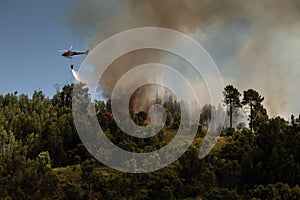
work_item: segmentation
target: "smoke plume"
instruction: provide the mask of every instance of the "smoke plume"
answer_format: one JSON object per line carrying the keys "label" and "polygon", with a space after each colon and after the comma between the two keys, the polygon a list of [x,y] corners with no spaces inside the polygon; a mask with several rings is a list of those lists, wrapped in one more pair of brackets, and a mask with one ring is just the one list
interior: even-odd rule
{"label": "smoke plume", "polygon": [[[149,0],[145,1],[137,0],[107,0],[103,1],[91,0],[81,0],[76,4],[63,16],[65,21],[78,36],[88,40],[90,48],[95,47],[99,42],[116,33],[133,28],[148,26],[156,26],[174,29],[188,34],[205,47],[217,64],[224,78],[225,84],[234,84],[238,89],[243,90],[250,88],[257,90],[265,99],[265,104],[271,116],[279,114],[286,117],[293,112],[300,112],[300,108],[298,104],[300,97],[298,90],[300,72],[298,52],[300,52],[299,40],[300,32],[300,1],[296,0],[281,1],[283,0],[263,1],[257,0],[251,1],[229,0],[225,1],[217,0]],[[105,85],[104,93],[107,97],[118,77],[136,64],[147,62],[154,59],[155,53],[144,52],[144,55],[132,55],[115,62],[108,76],[102,80]],[[139,91],[139,95],[143,96],[144,92]]]}

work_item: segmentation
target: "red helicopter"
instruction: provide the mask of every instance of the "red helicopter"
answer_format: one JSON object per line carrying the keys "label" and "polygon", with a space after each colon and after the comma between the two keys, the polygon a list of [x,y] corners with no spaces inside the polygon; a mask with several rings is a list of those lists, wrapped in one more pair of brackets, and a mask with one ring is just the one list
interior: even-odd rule
{"label": "red helicopter", "polygon": [[76,55],[87,55],[89,51],[89,49],[85,51],[78,51],[72,50],[73,46],[71,46],[69,50],[61,50],[57,52],[62,52],[62,56],[64,57],[71,58]]}

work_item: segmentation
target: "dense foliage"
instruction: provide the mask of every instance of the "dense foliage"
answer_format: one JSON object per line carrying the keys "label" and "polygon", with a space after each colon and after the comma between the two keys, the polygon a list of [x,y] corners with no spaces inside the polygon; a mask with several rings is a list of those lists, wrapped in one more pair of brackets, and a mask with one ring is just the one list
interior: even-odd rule
{"label": "dense foliage", "polygon": [[[0,199],[7,199],[174,199],[300,199],[300,119],[292,115],[290,123],[279,117],[269,119],[265,110],[261,104],[263,98],[257,93],[250,90],[258,98],[252,99],[250,91],[245,94],[243,104],[250,104],[251,110],[249,118],[251,129],[245,128],[225,128],[212,152],[202,160],[198,158],[199,149],[206,132],[206,125],[210,117],[210,110],[215,108],[209,105],[203,107],[197,136],[188,151],[178,160],[171,165],[156,172],[141,174],[122,173],[111,169],[93,159],[82,144],[78,136],[74,125],[71,108],[72,101],[71,96],[73,85],[66,85],[52,98],[46,98],[41,91],[35,91],[31,99],[26,95],[10,94],[0,95]],[[142,140],[135,138],[130,138],[120,131],[114,122],[109,110],[109,102],[99,101],[95,102],[99,122],[107,135],[114,143],[125,149],[133,151],[141,151],[147,146],[148,151],[159,148],[170,141],[176,133],[180,122],[180,108],[178,102],[171,97],[163,103],[167,113],[167,123],[163,130],[150,140]],[[131,115],[135,122],[140,125],[145,125],[147,121],[147,113],[142,112]],[[231,105],[231,96],[224,97]]]}

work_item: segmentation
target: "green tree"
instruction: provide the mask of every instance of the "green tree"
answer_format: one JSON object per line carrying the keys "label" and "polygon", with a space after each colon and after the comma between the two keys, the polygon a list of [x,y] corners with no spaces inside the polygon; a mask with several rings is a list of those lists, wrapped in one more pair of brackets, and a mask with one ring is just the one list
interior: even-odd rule
{"label": "green tree", "polygon": [[230,128],[232,128],[232,123],[233,113],[234,109],[239,108],[241,107],[240,96],[241,96],[240,92],[236,88],[231,85],[227,85],[224,89],[223,93],[224,97],[224,100],[223,100],[226,105],[229,106],[230,125]]}
{"label": "green tree", "polygon": [[244,105],[248,104],[250,107],[250,115],[249,117],[250,121],[249,125],[252,132],[253,131],[254,123],[254,121],[259,112],[263,109],[262,105],[260,104],[263,102],[264,98],[256,91],[252,89],[248,89],[247,91],[244,91],[243,96],[242,104]]}

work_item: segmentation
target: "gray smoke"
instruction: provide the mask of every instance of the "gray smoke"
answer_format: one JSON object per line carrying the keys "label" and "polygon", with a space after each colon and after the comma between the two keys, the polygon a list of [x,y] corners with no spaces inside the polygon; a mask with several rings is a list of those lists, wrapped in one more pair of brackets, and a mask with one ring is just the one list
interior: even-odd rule
{"label": "gray smoke", "polygon": [[[145,1],[137,0],[107,0],[103,1],[91,0],[81,0],[70,8],[63,16],[64,20],[77,36],[87,39],[90,49],[108,37],[121,31],[133,28],[147,26],[157,26],[174,29],[190,35],[206,48],[218,65],[226,83],[233,84],[242,91],[251,88],[258,90],[265,99],[265,105],[272,116],[278,114],[286,116],[293,112],[300,112],[300,108],[298,104],[300,97],[298,90],[300,71],[299,65],[300,39],[300,1],[296,0],[283,1],[279,0],[255,0],[251,1],[229,0],[225,1],[221,0],[149,0]],[[135,62],[139,63],[151,59],[151,55],[139,58],[135,57]],[[105,91],[109,92],[113,84],[107,83]],[[108,76],[108,82],[114,82],[113,76]],[[119,74],[120,66],[115,68],[114,72]]]}

